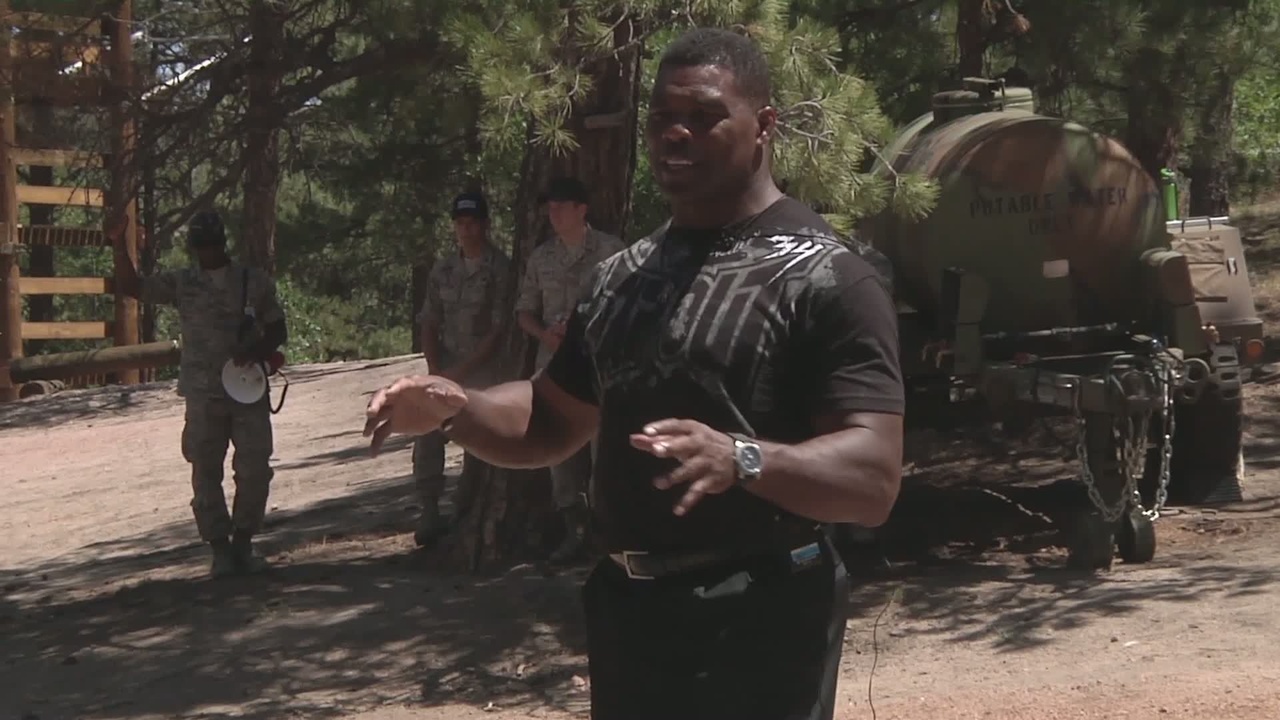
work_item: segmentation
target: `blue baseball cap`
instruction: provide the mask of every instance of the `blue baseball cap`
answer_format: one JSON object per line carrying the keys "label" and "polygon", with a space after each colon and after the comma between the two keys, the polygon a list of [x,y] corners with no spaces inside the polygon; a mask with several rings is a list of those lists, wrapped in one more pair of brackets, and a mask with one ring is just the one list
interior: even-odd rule
{"label": "blue baseball cap", "polygon": [[454,200],[452,206],[452,215],[454,219],[464,216],[468,216],[483,220],[489,219],[489,210],[484,195],[480,193],[469,192],[458,195]]}

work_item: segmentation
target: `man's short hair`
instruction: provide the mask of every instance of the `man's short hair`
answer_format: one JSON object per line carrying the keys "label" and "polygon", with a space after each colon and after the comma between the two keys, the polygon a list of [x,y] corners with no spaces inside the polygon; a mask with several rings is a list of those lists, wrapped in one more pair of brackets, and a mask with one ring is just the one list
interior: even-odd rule
{"label": "man's short hair", "polygon": [[540,203],[553,202],[571,202],[581,204],[589,204],[589,193],[584,183],[576,177],[560,176],[550,180],[545,191],[539,197]]}
{"label": "man's short hair", "polygon": [[663,53],[659,66],[659,77],[665,69],[711,65],[727,69],[733,73],[740,92],[748,99],[762,106],[770,103],[772,98],[771,78],[767,59],[758,44],[749,37],[727,29],[704,27],[688,31],[672,42]]}

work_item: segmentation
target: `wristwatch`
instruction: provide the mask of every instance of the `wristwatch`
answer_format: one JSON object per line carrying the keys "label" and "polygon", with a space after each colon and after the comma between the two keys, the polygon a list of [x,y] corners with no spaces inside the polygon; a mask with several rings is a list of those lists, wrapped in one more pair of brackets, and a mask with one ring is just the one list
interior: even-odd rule
{"label": "wristwatch", "polygon": [[739,433],[728,433],[734,441],[734,458],[737,474],[737,484],[744,486],[759,478],[762,471],[762,454],[760,446],[754,439]]}

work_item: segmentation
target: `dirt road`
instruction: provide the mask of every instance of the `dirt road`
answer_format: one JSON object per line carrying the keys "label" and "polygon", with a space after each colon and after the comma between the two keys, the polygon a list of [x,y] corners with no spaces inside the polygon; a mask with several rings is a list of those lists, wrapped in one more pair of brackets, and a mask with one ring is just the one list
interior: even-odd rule
{"label": "dirt road", "polygon": [[[406,442],[371,460],[359,435],[365,393],[420,364],[404,359],[295,369],[286,407],[277,418],[276,477],[266,549],[277,568],[266,576],[215,583],[205,579],[206,560],[189,517],[189,472],[178,451],[182,404],[168,386],[72,392],[0,407],[0,589],[0,718],[344,718],[365,720],[586,717],[585,665],[576,593],[581,571],[548,578],[526,566],[488,579],[439,577],[423,568],[409,538],[414,513]],[[844,669],[842,718],[873,718],[867,685],[877,718],[1280,718],[1280,616],[1274,608],[1280,505],[1280,454],[1272,424],[1280,394],[1268,387],[1252,389],[1245,504],[1161,518],[1157,561],[1086,578],[1060,570],[1064,556],[1039,513],[1058,501],[1055,488],[994,495],[974,489],[906,493],[895,520],[907,538],[895,578],[857,589]],[[1072,469],[1054,460],[1008,453],[976,463],[934,453],[940,460],[917,475],[983,476],[997,487],[1008,478],[1068,476]]]}

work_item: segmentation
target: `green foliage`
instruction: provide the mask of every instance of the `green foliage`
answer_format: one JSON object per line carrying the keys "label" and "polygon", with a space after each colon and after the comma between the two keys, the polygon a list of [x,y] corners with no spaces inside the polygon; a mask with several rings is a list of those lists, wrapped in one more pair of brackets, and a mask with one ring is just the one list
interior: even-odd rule
{"label": "green foliage", "polygon": [[[617,50],[615,33],[620,23],[629,21],[650,51],[644,74],[644,86],[650,86],[661,48],[682,30],[696,25],[738,27],[764,46],[774,72],[775,102],[781,112],[774,173],[787,184],[788,192],[809,203],[832,209],[836,224],[848,227],[856,217],[876,212],[888,206],[909,215],[926,211],[935,196],[931,184],[920,178],[876,178],[864,172],[868,153],[883,144],[892,132],[892,124],[880,111],[874,89],[836,64],[841,50],[839,33],[810,17],[792,17],[789,3],[778,0],[697,1],[689,2],[583,0],[566,9],[546,2],[520,3],[515,10],[507,3],[490,2],[482,12],[461,9],[452,19],[445,36],[467,51],[466,75],[486,101],[480,127],[487,152],[512,153],[528,140],[556,152],[570,152],[578,146],[567,126],[574,107],[592,92],[587,65]],[[636,221],[642,232],[660,221],[661,205],[644,162],[637,176]],[[526,120],[532,116],[536,122],[532,138],[526,138]]]}
{"label": "green foliage", "polygon": [[1251,195],[1273,189],[1280,178],[1280,91],[1280,66],[1259,64],[1246,73],[1237,84],[1235,90],[1235,143],[1238,155],[1240,182]]}
{"label": "green foliage", "polygon": [[[641,118],[661,50],[674,36],[693,25],[733,26],[759,40],[771,60],[781,123],[774,152],[774,170],[789,192],[822,209],[839,229],[851,231],[855,218],[887,208],[911,216],[931,208],[936,188],[918,177],[873,176],[867,171],[894,130],[928,111],[932,93],[954,86],[956,0],[480,0],[470,4],[438,0],[287,0],[298,17],[287,26],[292,48],[313,47],[321,27],[336,21],[334,43],[313,56],[301,53],[286,82],[297,83],[323,74],[327,65],[393,39],[412,38],[438,44],[437,56],[338,84],[301,109],[290,106],[281,139],[284,178],[278,196],[278,282],[291,325],[290,362],[408,352],[413,268],[452,246],[447,210],[451,196],[470,185],[484,188],[495,214],[495,238],[510,236],[525,147],[564,152],[577,144],[567,127],[575,104],[591,95],[591,62],[616,52],[621,31],[632,30],[631,47],[643,43]],[[1014,0],[1013,6],[1033,22],[1030,35],[995,43],[986,55],[988,75],[1017,65],[1033,78],[1040,111],[1065,116],[1124,139],[1131,113],[1178,121],[1184,154],[1198,142],[1195,129],[1214,70],[1225,67],[1236,76],[1234,113],[1235,193],[1273,187],[1280,172],[1280,45],[1276,22],[1280,0],[1084,0],[1041,2]],[[217,181],[243,148],[244,89],[234,83],[220,103],[187,117],[172,107],[156,165],[160,224]],[[152,36],[243,36],[247,0],[197,5],[135,0],[135,13]],[[641,151],[636,169],[629,240],[663,221],[668,210]],[[110,319],[110,297],[66,296],[54,302],[60,320]],[[57,249],[58,275],[107,275],[110,265],[101,252]],[[13,8],[85,14],[90,0],[13,0]],[[62,114],[58,122],[86,148],[102,147],[102,137],[90,138],[95,120]],[[187,63],[229,46],[216,40],[164,46]],[[239,233],[240,187],[232,185],[217,197],[234,239]],[[98,224],[97,213],[61,208],[59,225]],[[187,261],[181,248],[162,243],[160,266],[177,267]],[[159,309],[157,337],[177,337],[176,317]],[[182,98],[189,105],[211,90],[211,83],[195,83]],[[104,179],[89,173],[56,181],[103,186]],[[88,343],[46,343],[49,351]]]}
{"label": "green foliage", "polygon": [[369,293],[362,293],[356,302],[302,291],[291,277],[282,277],[278,284],[279,298],[288,318],[290,338],[284,350],[290,364],[385,357],[405,354],[410,348],[410,331],[407,322],[385,322],[372,326],[366,324],[368,306],[375,298]]}

